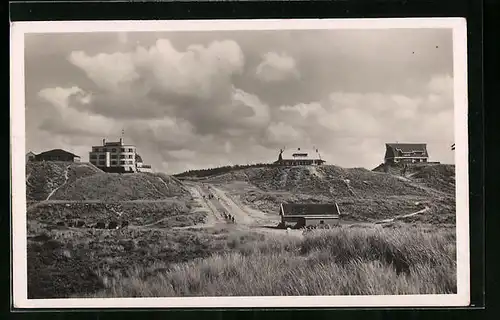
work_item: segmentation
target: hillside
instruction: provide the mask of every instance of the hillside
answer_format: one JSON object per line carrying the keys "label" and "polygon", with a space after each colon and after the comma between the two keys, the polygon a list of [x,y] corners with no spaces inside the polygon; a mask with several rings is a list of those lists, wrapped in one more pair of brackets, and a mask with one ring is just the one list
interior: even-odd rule
{"label": "hillside", "polygon": [[361,168],[346,169],[331,165],[314,167],[310,166],[283,167],[255,168],[240,170],[209,178],[211,182],[227,183],[233,181],[246,181],[263,191],[268,192],[282,191],[305,194],[319,195],[338,198],[351,197],[369,198],[384,196],[406,196],[410,195],[421,196],[429,196],[429,191],[410,182],[389,174],[374,172]]}
{"label": "hillside", "polygon": [[146,173],[126,174],[118,174],[106,173],[92,165],[87,163],[53,162],[29,162],[26,167],[27,201],[39,201],[46,200],[50,195],[50,200],[89,200],[112,201],[147,200],[159,200],[179,196],[187,196],[188,193],[180,181],[167,175]]}
{"label": "hillside", "polygon": [[72,182],[82,178],[101,173],[103,172],[96,167],[88,163],[58,162],[28,162],[26,165],[26,172],[27,200],[37,201],[46,200],[53,190],[62,185],[66,182],[66,176],[68,182]]}
{"label": "hillside", "polygon": [[381,164],[372,171],[377,172],[383,172],[409,179],[412,181],[422,184],[428,187],[453,196],[455,193],[455,166],[448,164],[414,164],[407,166],[406,171],[401,164],[391,165],[387,165]]}
{"label": "hillside", "polygon": [[124,174],[108,173],[102,173],[84,177],[72,182],[68,183],[57,190],[51,198],[53,200],[91,200],[112,201],[149,200],[161,200],[167,198],[179,196],[187,196],[188,193],[181,183],[174,179],[166,175],[162,176],[148,173]]}
{"label": "hillside", "polygon": [[446,167],[437,167],[421,168],[408,177],[382,172],[372,171],[361,168],[348,169],[330,165],[314,167],[308,166],[284,167],[266,167],[235,170],[231,172],[202,179],[204,182],[218,185],[226,190],[243,204],[267,213],[274,214],[278,213],[279,204],[283,202],[328,203],[337,202],[346,219],[360,221],[375,221],[399,215],[410,214],[428,207],[430,216],[424,217],[427,222],[437,221],[445,223],[453,223],[455,214],[454,183],[450,177],[448,182],[445,177],[450,175]]}

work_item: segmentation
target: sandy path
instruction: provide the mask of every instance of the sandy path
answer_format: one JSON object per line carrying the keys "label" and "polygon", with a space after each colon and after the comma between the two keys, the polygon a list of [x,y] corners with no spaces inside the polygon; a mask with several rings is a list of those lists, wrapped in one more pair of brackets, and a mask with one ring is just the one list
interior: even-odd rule
{"label": "sandy path", "polygon": [[427,212],[427,211],[431,209],[429,207],[425,207],[425,208],[416,212],[408,214],[397,216],[393,218],[381,220],[381,221],[376,222],[376,224],[394,222],[395,220],[402,219],[410,217]]}
{"label": "sandy path", "polygon": [[59,186],[51,191],[46,200],[49,200],[52,195],[59,189],[65,185],[68,181],[68,170],[70,166],[67,166],[65,170],[65,175],[64,173],[65,179],[64,183]]}
{"label": "sandy path", "polygon": [[228,212],[235,217],[237,224],[252,225],[257,224],[257,219],[254,214],[250,214],[249,212],[244,210],[231,199],[225,192],[218,188],[211,186],[211,188],[216,195],[216,196],[220,198],[220,203],[223,208]]}

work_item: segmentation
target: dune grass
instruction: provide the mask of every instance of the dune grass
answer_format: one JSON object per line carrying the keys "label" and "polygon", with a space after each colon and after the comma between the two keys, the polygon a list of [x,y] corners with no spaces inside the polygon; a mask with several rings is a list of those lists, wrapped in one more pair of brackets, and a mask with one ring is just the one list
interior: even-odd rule
{"label": "dune grass", "polygon": [[234,234],[226,239],[228,250],[220,251],[208,257],[177,264],[169,265],[159,262],[154,265],[159,271],[154,274],[138,265],[130,268],[125,275],[112,278],[106,276],[101,279],[105,288],[90,296],[95,297],[156,297],[179,296],[245,296],[290,295],[362,295],[385,294],[443,294],[456,292],[455,234],[450,230],[437,230],[433,232],[425,232],[418,228],[392,229],[358,229],[340,228],[307,234],[302,238],[271,236],[257,236],[249,234]]}

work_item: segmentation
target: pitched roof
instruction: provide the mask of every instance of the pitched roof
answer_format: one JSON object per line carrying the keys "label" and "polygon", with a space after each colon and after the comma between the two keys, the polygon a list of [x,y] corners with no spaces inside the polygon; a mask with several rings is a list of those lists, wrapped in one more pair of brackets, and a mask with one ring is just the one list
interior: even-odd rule
{"label": "pitched roof", "polygon": [[424,143],[387,143],[386,146],[391,148],[395,150],[398,150],[402,152],[407,153],[415,151],[419,152],[423,151],[423,152],[427,153],[426,144]]}
{"label": "pitched roof", "polygon": [[79,157],[78,158],[80,157],[70,152],[60,149],[54,149],[44,152],[41,153],[37,156],[62,156],[60,155],[67,156]]}
{"label": "pitched roof", "polygon": [[296,215],[308,216],[315,215],[336,215],[340,214],[338,208],[337,204],[302,204],[282,203],[283,213],[285,216]]}
{"label": "pitched roof", "polygon": [[321,160],[321,156],[318,149],[317,149],[292,148],[294,149],[286,149],[282,150],[281,154],[281,158],[284,160]]}

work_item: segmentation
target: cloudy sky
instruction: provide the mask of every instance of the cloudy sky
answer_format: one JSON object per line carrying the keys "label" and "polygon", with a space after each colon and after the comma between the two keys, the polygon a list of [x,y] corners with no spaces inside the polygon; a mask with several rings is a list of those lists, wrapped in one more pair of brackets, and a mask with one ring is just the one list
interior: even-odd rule
{"label": "cloudy sky", "polygon": [[141,33],[28,34],[25,38],[25,61],[27,150],[39,152],[54,148],[62,148],[80,155],[86,162],[91,146],[100,144],[103,138],[116,141],[124,129],[126,142],[135,144],[144,161],[153,165],[156,170],[171,173],[192,169],[224,165],[275,161],[280,148],[317,147],[328,163],[348,167],[364,167],[371,169],[382,162],[387,142],[427,142],[431,160],[453,163],[453,153],[450,149],[453,139],[453,55],[451,30],[437,29],[387,30],[225,31]]}

